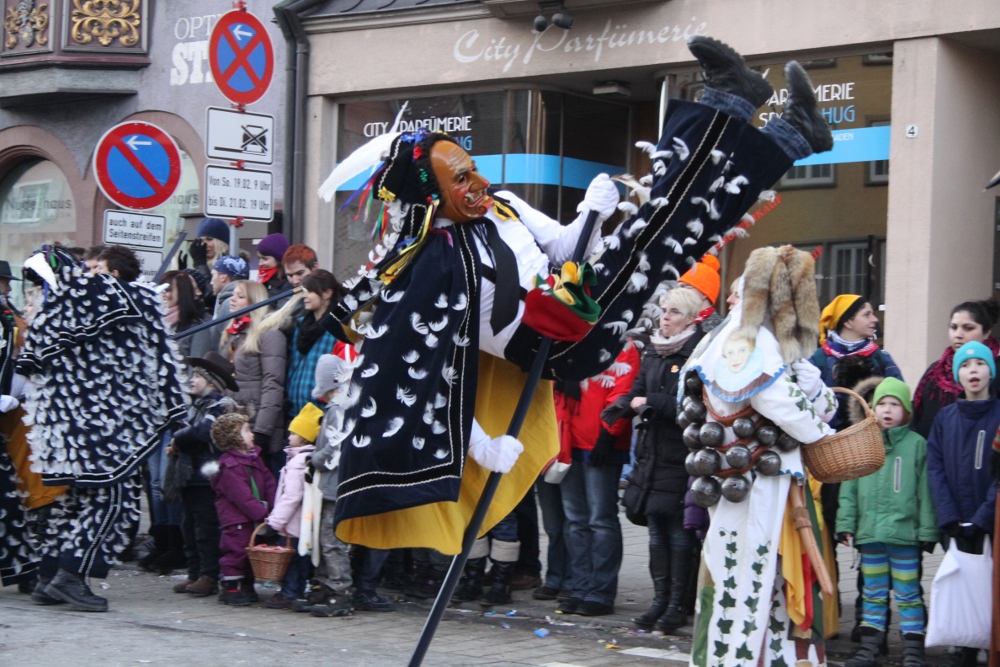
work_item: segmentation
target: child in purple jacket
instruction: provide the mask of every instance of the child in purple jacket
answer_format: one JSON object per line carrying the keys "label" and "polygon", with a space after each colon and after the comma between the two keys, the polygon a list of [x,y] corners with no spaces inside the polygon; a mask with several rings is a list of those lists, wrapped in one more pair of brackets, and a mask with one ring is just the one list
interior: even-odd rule
{"label": "child in purple jacket", "polygon": [[211,479],[211,485],[216,494],[216,508],[221,529],[220,550],[220,575],[222,591],[219,598],[220,603],[235,606],[246,606],[258,599],[254,586],[254,578],[246,551],[256,524],[265,520],[273,504],[276,488],[275,480],[260,457],[260,448],[256,447],[245,415],[232,413],[218,417],[211,429],[211,438],[216,447],[223,452],[218,461],[219,470]]}

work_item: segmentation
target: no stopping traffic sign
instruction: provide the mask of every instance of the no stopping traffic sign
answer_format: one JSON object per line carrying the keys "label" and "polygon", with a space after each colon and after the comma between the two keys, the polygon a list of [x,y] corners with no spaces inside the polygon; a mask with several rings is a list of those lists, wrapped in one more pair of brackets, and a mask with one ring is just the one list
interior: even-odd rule
{"label": "no stopping traffic sign", "polygon": [[93,161],[95,178],[102,192],[118,206],[135,210],[148,210],[164,204],[174,193],[181,178],[181,160],[180,151],[171,137],[158,126],[140,121],[128,121],[114,126],[105,133],[98,142]]}
{"label": "no stopping traffic sign", "polygon": [[216,84],[225,97],[237,104],[252,104],[261,98],[269,87],[274,68],[274,57],[273,48],[265,27],[258,18],[249,12],[234,10],[223,15],[215,24],[209,42],[209,64]]}

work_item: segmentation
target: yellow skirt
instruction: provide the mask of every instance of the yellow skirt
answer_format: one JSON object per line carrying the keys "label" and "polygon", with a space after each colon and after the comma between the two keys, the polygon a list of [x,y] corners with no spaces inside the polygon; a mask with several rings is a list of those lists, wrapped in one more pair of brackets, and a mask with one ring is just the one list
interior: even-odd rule
{"label": "yellow skirt", "polygon": [[[428,547],[450,556],[461,551],[462,537],[490,473],[467,457],[458,501],[434,503],[386,513],[344,520],[337,527],[337,536],[346,543],[381,549]],[[559,450],[558,433],[551,381],[541,381],[538,386],[519,436],[525,448],[511,472],[503,476],[480,532],[481,537],[514,509],[535,482],[544,466],[556,456]],[[509,362],[481,352],[479,356],[479,371],[475,417],[485,432],[493,438],[505,434],[528,376]]]}

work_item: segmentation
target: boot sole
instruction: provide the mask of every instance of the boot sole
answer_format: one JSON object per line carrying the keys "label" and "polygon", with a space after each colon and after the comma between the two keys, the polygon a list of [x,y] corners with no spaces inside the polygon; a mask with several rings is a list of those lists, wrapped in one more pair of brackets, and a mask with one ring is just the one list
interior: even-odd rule
{"label": "boot sole", "polygon": [[33,592],[31,595],[31,600],[37,604],[47,606],[66,604],[63,600],[54,598],[41,592]]}
{"label": "boot sole", "polygon": [[729,45],[717,39],[708,37],[696,37],[688,42],[689,50],[701,64],[697,51],[702,49],[743,68],[743,81],[749,85],[749,90],[743,92],[752,97],[743,97],[757,108],[763,105],[774,94],[774,90],[770,83],[759,73],[747,67],[741,55]]}
{"label": "boot sole", "polygon": [[42,592],[50,597],[68,605],[74,610],[86,612],[99,613],[108,611],[108,606],[106,602],[102,605],[86,605],[73,600],[68,596],[50,585]]}
{"label": "boot sole", "polygon": [[808,117],[815,129],[826,129],[822,136],[804,137],[816,154],[832,150],[834,144],[831,130],[819,110],[811,80],[800,64],[795,61],[791,61],[785,65],[784,72],[789,90],[789,100],[786,104],[785,110],[791,102],[792,88],[798,89],[799,106],[809,109]]}

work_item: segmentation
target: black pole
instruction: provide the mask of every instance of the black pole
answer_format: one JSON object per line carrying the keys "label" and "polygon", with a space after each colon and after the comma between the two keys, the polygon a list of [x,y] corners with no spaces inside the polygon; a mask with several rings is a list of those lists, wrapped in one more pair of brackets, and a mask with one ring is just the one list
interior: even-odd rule
{"label": "black pole", "polygon": [[161,278],[166,272],[181,244],[186,239],[186,231],[182,230],[178,236],[163,262],[151,281],[154,283],[159,283]]}
{"label": "black pole", "polygon": [[291,296],[299,292],[302,287],[298,287],[291,290],[275,295],[257,303],[215,319],[190,328],[182,332],[176,333],[168,337],[172,340],[178,340],[189,336],[219,324],[253,311],[262,307]]}
{"label": "black pole", "polygon": [[[409,663],[409,667],[420,667],[463,571],[470,553],[502,477],[502,473],[491,472],[464,534],[461,553],[455,556],[429,614]],[[543,337],[541,341],[526,382],[506,434],[517,438],[525,419],[546,363],[552,342],[551,338]],[[588,215],[573,254],[573,261],[579,262],[583,260],[597,217],[597,211],[591,211]]]}

